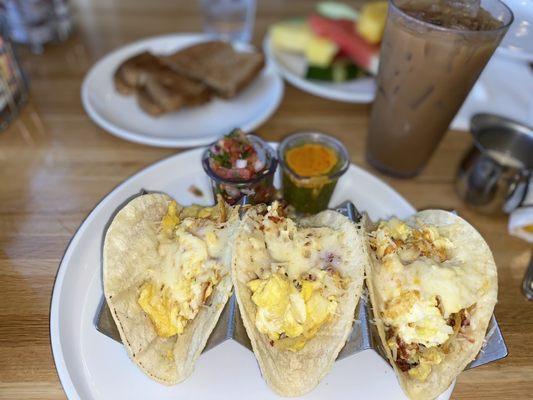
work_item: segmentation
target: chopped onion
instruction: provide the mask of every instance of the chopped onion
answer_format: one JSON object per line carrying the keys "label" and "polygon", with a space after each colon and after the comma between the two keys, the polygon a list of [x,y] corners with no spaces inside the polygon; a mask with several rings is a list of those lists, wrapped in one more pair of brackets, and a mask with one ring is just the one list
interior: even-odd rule
{"label": "chopped onion", "polygon": [[244,159],[238,159],[235,164],[236,168],[240,169],[245,168],[246,168],[248,161]]}
{"label": "chopped onion", "polygon": [[254,168],[256,172],[257,172],[263,169],[265,164],[264,163],[262,160],[258,159],[257,159],[254,164]]}

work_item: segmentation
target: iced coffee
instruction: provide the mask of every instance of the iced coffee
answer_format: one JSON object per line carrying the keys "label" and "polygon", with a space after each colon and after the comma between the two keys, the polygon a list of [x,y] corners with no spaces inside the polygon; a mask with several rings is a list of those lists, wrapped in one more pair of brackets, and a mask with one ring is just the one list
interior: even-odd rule
{"label": "iced coffee", "polygon": [[367,160],[382,172],[401,177],[410,177],[418,174],[427,162],[489,59],[500,42],[512,20],[512,12],[498,0],[397,0],[391,0],[389,13],[382,44],[380,66],[377,81],[377,91],[371,114],[367,148]]}

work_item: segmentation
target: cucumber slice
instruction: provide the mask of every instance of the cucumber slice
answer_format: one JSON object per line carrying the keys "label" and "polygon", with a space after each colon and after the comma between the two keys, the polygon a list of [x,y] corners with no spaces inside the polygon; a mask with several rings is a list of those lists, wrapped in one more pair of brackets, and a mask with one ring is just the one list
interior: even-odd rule
{"label": "cucumber slice", "polygon": [[330,66],[324,67],[313,65],[308,66],[305,77],[306,79],[324,81],[336,83],[344,82],[366,76],[366,73],[354,64],[348,60],[342,59],[333,62]]}
{"label": "cucumber slice", "polygon": [[355,10],[346,4],[332,1],[328,1],[324,2],[317,3],[316,9],[319,14],[325,17],[333,19],[346,19],[355,21],[359,18],[359,13]]}
{"label": "cucumber slice", "polygon": [[306,72],[305,78],[312,80],[329,81],[333,81],[333,70],[332,66],[324,67],[309,65]]}

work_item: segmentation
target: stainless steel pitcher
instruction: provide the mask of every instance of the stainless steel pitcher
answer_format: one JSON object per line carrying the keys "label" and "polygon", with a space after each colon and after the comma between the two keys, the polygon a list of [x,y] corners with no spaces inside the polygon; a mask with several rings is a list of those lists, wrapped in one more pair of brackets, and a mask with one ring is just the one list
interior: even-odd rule
{"label": "stainless steel pitcher", "polygon": [[508,213],[521,205],[527,193],[533,171],[533,132],[532,128],[506,118],[489,114],[476,114],[471,121],[471,130],[474,140],[474,145],[466,155],[460,165],[457,176],[456,188],[459,195],[470,207],[486,214]]}

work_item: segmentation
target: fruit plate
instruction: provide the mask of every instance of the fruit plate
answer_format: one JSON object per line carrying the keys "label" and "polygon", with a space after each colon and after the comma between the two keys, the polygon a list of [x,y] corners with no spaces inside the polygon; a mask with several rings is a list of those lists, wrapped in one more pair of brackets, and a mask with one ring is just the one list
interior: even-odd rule
{"label": "fruit plate", "polygon": [[351,103],[369,103],[373,101],[375,94],[375,81],[373,77],[367,77],[341,83],[332,83],[306,79],[305,74],[306,64],[305,60],[302,56],[276,50],[272,45],[270,36],[267,32],[263,44],[263,51],[274,67],[288,82],[300,89],[316,96],[328,99]]}
{"label": "fruit plate", "polygon": [[[61,261],[53,290],[50,318],[50,330],[52,349],[57,371],[66,394],[71,399],[102,399],[117,398],[140,399],[154,398],[167,399],[202,399],[245,398],[254,392],[254,398],[279,399],[267,386],[263,380],[253,354],[239,343],[229,340],[203,354],[198,361],[194,374],[183,383],[170,387],[159,384],[146,377],[129,359],[122,345],[96,331],[96,318],[103,293],[100,258],[102,236],[106,225],[114,211],[127,199],[143,189],[166,192],[182,204],[212,204],[209,182],[202,169],[200,160],[203,149],[195,149],[166,158],[142,170],[119,185],[93,209],[72,238]],[[308,399],[331,398],[344,398],[405,399],[391,367],[376,353],[370,349],[338,361],[317,388],[303,398]],[[339,183],[331,200],[331,206],[350,200],[362,211],[366,211],[373,220],[393,216],[405,218],[416,211],[407,201],[383,182],[357,166],[352,164]],[[193,184],[205,194],[199,198],[187,189]],[[454,387],[450,387],[439,399],[448,399]]]}
{"label": "fruit plate", "polygon": [[[81,96],[83,105],[90,118],[100,127],[114,135],[127,140],[147,145],[165,147],[191,147],[210,143],[236,127],[240,127],[246,132],[252,131],[269,118],[276,110],[283,95],[283,81],[268,62],[258,76],[241,92],[232,100],[225,100],[215,97],[205,105],[187,108],[155,118],[145,113],[138,105],[134,96],[123,96],[114,89],[113,75],[119,64],[128,58],[143,51],[151,51],[157,54],[167,54],[192,44],[210,39],[207,35],[189,34],[172,34],[142,40],[122,47],[110,53],[97,62],[87,74],[82,85]],[[234,48],[238,51],[247,51],[251,49],[250,44],[234,43]]]}

